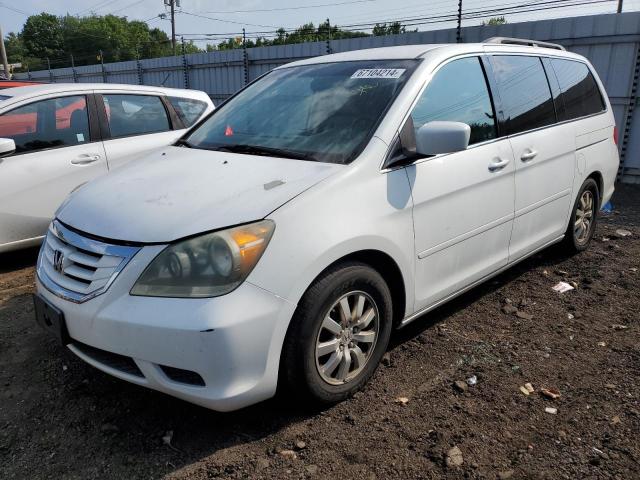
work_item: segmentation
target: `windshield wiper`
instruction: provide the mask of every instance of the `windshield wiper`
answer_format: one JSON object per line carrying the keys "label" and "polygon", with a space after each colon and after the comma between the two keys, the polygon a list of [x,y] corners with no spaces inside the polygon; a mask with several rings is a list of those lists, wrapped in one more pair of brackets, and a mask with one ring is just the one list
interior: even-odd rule
{"label": "windshield wiper", "polygon": [[316,161],[317,160],[313,155],[297,151],[272,147],[238,144],[231,144],[227,145],[221,145],[215,148],[216,150],[227,151],[234,153],[243,153],[255,155],[274,156],[295,159]]}
{"label": "windshield wiper", "polygon": [[195,146],[188,142],[188,140],[184,139],[180,139],[176,141],[174,145],[177,146],[182,146],[188,148],[196,148]]}

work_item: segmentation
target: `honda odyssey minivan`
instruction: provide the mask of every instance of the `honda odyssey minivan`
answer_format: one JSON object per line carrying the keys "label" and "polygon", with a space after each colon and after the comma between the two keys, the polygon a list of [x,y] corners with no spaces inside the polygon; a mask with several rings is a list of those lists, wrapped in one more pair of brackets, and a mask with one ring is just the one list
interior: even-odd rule
{"label": "honda odyssey minivan", "polygon": [[299,61],[274,69],[236,94],[173,145],[85,185],[70,195],[58,210],[41,249],[37,267],[36,319],[82,360],[116,377],[220,411],[234,410],[273,396],[279,385],[312,400],[328,403],[344,400],[370,380],[388,346],[391,331],[557,241],[572,253],[585,249],[593,236],[598,208],[611,197],[619,162],[613,113],[601,83],[589,61],[556,45],[526,40],[495,38],[481,44],[417,45],[354,51]]}

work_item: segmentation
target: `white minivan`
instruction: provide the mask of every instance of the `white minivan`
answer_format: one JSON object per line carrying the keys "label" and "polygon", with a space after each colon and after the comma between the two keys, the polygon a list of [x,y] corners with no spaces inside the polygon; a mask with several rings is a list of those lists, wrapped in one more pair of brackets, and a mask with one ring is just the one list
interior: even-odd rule
{"label": "white minivan", "polygon": [[184,134],[186,130],[213,109],[214,105],[206,93],[199,91],[128,85],[106,84],[35,84],[28,86],[0,90],[0,252],[8,251],[35,245],[42,241],[56,209],[68,194],[80,185],[105,173],[155,148],[169,145]]}
{"label": "white minivan", "polygon": [[416,45],[355,51],[304,60],[278,67],[241,90],[176,143],[78,189],[59,208],[42,247],[37,267],[36,318],[81,359],[116,377],[217,410],[231,411],[273,396],[279,384],[304,397],[325,403],[343,400],[363,386],[376,369],[388,345],[391,331],[551,244],[561,241],[570,252],[579,252],[589,245],[600,205],[611,197],[619,162],[613,113],[603,88],[589,62],[553,44],[498,38],[480,44]]}

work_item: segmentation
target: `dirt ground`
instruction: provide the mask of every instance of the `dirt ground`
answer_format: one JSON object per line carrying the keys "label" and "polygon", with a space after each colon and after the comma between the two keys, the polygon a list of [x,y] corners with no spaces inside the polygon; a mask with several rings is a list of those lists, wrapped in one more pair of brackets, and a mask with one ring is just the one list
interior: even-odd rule
{"label": "dirt ground", "polygon": [[[321,412],[278,398],[233,414],[219,414],[112,378],[81,362],[35,326],[30,295],[33,291],[36,250],[0,256],[0,478],[181,478],[197,479],[224,478],[515,478],[640,478],[640,227],[640,188],[619,187],[613,199],[614,213],[601,217],[595,241],[589,251],[568,259],[554,250],[545,251],[394,334],[388,358],[365,390],[341,404]],[[577,289],[561,294],[551,290],[560,281],[575,282]],[[559,399],[548,399],[539,393],[543,387],[560,391]],[[520,391],[529,382],[535,391],[528,396]],[[475,386],[465,384],[472,375],[478,377]],[[630,236],[615,234],[619,228],[632,232]]]}

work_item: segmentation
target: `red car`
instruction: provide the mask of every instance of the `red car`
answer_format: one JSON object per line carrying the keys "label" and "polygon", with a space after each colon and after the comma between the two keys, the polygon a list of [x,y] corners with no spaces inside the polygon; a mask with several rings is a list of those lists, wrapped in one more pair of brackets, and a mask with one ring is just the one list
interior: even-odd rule
{"label": "red car", "polygon": [[9,80],[0,80],[0,90],[10,88],[20,87],[41,84],[41,82],[27,81],[23,81],[15,80],[17,81]]}

